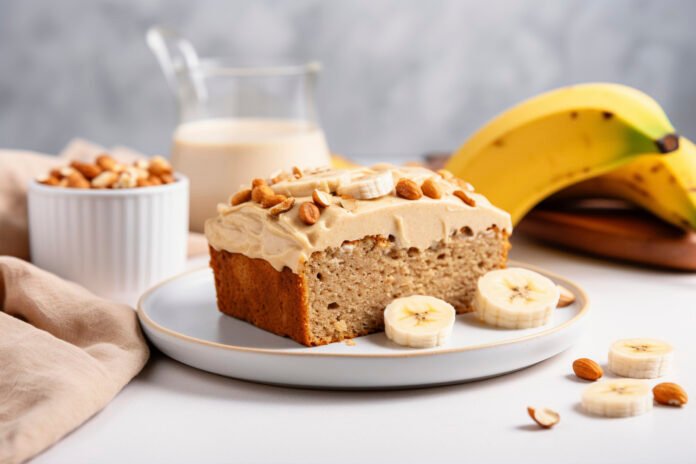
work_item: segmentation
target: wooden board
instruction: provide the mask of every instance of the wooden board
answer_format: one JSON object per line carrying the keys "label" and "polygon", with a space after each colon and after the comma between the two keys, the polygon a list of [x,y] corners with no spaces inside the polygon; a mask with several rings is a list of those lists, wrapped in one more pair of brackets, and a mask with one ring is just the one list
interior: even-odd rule
{"label": "wooden board", "polygon": [[595,255],[647,265],[687,271],[696,271],[696,233],[683,231],[664,222],[646,212],[622,203],[609,200],[588,200],[579,202],[559,204],[537,207],[525,217],[515,229],[515,234],[521,233],[554,245]]}

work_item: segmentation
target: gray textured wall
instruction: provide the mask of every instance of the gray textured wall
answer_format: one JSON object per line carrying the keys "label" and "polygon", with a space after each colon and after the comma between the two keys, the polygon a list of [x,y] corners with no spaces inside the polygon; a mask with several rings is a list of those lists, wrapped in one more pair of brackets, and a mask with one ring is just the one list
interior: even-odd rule
{"label": "gray textured wall", "polygon": [[321,120],[334,150],[354,155],[412,156],[427,150],[454,148],[485,120],[520,99],[563,84],[594,80],[619,81],[646,90],[663,104],[675,125],[686,135],[696,136],[696,1],[521,0],[458,1],[454,0],[286,1],[203,1],[125,0],[77,1],[0,0],[0,146],[57,151],[73,136],[83,136],[104,144],[124,144],[150,152],[167,151],[175,119],[175,106],[159,70],[142,37],[148,26],[155,23],[169,24],[191,39],[203,55],[227,55],[241,59],[258,56],[267,61],[316,58],[325,64],[320,85]]}

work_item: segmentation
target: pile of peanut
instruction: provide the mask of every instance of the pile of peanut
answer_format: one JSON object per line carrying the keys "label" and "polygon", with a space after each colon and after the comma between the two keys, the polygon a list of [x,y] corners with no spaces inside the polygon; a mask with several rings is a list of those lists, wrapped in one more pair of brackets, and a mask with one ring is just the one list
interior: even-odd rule
{"label": "pile of peanut", "polygon": [[118,162],[108,154],[100,154],[93,163],[78,161],[72,161],[68,167],[52,169],[49,174],[38,179],[39,183],[51,186],[84,189],[116,189],[157,186],[174,182],[173,169],[169,162],[161,156],[156,156],[149,159],[142,159],[135,161],[131,166]]}
{"label": "pile of peanut", "polygon": [[[277,194],[273,191],[264,179],[257,178],[252,181],[252,187],[249,189],[242,189],[230,198],[230,204],[234,206],[250,201],[253,201],[261,205],[264,209],[269,209],[269,213],[272,217],[276,217],[283,213],[292,209],[295,203],[295,198]],[[301,221],[308,225],[313,225],[318,221],[321,214],[322,209],[329,206],[330,202],[330,197],[327,193],[316,190],[313,193],[313,202],[303,202],[299,207],[298,215]],[[303,174],[299,168],[295,167],[292,175],[296,178],[301,178]],[[281,180],[273,179],[273,183]]]}
{"label": "pile of peanut", "polygon": [[[423,195],[433,199],[440,199],[444,193],[442,189],[434,178],[430,178],[424,181],[420,186],[412,180],[407,178],[401,178],[397,183],[395,189],[397,196],[409,200],[417,200],[423,197]],[[474,207],[476,206],[475,200],[468,195],[465,191],[471,191],[472,187],[466,182],[456,177],[449,171],[442,169],[437,171],[441,178],[462,188],[454,191],[453,194],[469,206]]]}

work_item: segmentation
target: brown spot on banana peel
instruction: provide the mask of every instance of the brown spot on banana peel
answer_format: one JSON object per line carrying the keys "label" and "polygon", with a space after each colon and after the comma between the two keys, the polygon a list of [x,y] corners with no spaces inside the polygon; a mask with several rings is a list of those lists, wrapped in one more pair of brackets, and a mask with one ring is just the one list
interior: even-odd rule
{"label": "brown spot on banana peel", "polygon": [[632,177],[636,182],[640,183],[644,182],[644,179],[642,175],[638,173],[634,173]]}
{"label": "brown spot on banana peel", "polygon": [[578,112],[577,111],[574,111],[570,112],[570,118],[573,119],[577,119],[578,115]]}
{"label": "brown spot on banana peel", "polygon": [[590,136],[588,134],[584,133],[580,135],[582,136],[581,137],[583,142],[586,148],[590,149],[592,146],[592,140]]}
{"label": "brown spot on banana peel", "polygon": [[629,181],[625,180],[621,179],[623,180],[618,180],[616,181],[622,184],[627,188],[648,199],[652,198],[652,196],[649,191]]}
{"label": "brown spot on banana peel", "polygon": [[504,139],[496,139],[493,143],[494,146],[499,147],[503,147],[505,144],[503,140]]}
{"label": "brown spot on banana peel", "polygon": [[659,164],[655,164],[650,168],[650,172],[652,173],[656,173],[662,169],[663,167],[663,165]]}
{"label": "brown spot on banana peel", "polygon": [[668,134],[660,139],[655,141],[656,146],[661,153],[667,153],[675,151],[679,148],[679,136],[675,133],[671,134]]}
{"label": "brown spot on banana peel", "polygon": [[607,111],[603,111],[602,113],[602,117],[606,120],[613,118],[614,114],[611,112]]}
{"label": "brown spot on banana peel", "polygon": [[668,179],[671,184],[675,184],[676,183],[676,179],[674,175],[670,174]]}

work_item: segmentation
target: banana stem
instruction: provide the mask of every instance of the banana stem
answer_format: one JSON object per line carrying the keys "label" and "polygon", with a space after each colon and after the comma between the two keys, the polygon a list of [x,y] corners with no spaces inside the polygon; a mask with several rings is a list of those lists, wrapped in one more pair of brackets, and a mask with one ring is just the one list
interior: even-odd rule
{"label": "banana stem", "polygon": [[672,133],[667,135],[660,139],[655,142],[661,154],[662,153],[667,153],[675,151],[679,148],[679,137],[676,133]]}

